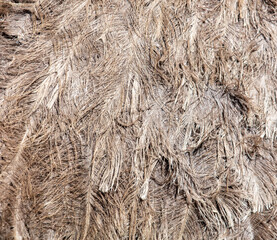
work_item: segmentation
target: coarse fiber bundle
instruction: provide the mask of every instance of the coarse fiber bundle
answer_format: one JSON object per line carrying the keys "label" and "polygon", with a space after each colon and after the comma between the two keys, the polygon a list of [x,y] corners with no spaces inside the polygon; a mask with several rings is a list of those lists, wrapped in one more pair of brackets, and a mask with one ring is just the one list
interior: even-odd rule
{"label": "coarse fiber bundle", "polygon": [[277,0],[11,0],[0,0],[0,240],[33,240],[112,240],[121,239],[178,240],[277,239],[277,52]]}

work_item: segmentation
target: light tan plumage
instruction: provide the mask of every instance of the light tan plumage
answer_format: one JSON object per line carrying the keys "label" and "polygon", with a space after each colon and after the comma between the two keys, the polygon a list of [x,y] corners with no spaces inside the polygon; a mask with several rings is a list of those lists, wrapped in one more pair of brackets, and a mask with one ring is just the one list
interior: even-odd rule
{"label": "light tan plumage", "polygon": [[277,239],[276,198],[276,148],[277,114],[276,102],[277,6],[275,0],[202,0],[170,1],[158,0],[61,1],[41,0],[17,3],[1,0],[0,19],[0,140],[0,239],[206,239]]}

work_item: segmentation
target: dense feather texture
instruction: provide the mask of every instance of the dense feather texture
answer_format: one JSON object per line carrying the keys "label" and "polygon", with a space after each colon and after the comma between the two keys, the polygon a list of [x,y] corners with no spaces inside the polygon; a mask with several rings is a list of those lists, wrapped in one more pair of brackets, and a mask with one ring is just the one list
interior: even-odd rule
{"label": "dense feather texture", "polygon": [[169,1],[157,0],[77,1],[63,0],[59,1],[43,0],[16,3],[2,0],[0,4],[0,29],[2,33],[0,37],[0,158],[0,239],[272,239],[277,238],[276,201],[277,168],[276,163],[277,103],[276,93],[277,17],[277,2],[273,0],[231,0]]}

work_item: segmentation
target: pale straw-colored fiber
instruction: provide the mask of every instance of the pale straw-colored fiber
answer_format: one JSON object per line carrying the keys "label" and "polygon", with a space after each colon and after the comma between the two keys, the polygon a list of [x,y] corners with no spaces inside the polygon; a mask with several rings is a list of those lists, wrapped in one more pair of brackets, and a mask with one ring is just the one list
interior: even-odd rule
{"label": "pale straw-colored fiber", "polygon": [[0,240],[33,240],[83,240],[87,239],[106,240],[121,239],[178,240],[277,239],[277,161],[277,0],[271,0],[50,0],[0,0]]}

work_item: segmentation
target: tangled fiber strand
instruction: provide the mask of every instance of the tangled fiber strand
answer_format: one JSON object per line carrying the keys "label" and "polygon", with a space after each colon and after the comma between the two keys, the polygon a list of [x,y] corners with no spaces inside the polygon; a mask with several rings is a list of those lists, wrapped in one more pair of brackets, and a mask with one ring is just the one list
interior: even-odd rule
{"label": "tangled fiber strand", "polygon": [[0,0],[0,177],[0,239],[229,239],[277,239],[276,199],[277,173],[276,156],[277,110],[276,58],[277,54],[277,0],[201,0],[197,1],[161,0],[74,1],[68,0],[6,1]]}

